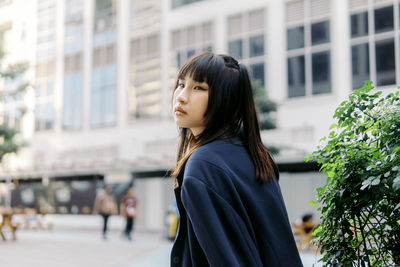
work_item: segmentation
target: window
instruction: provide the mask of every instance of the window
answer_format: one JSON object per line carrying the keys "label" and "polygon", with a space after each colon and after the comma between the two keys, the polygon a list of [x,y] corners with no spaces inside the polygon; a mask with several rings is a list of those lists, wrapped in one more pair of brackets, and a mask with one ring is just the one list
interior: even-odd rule
{"label": "window", "polygon": [[4,102],[3,105],[3,122],[18,131],[22,130],[21,129],[21,121],[23,114],[23,110],[25,109],[25,105],[22,101],[24,91],[20,91],[25,88],[28,84],[25,79],[24,74],[20,75],[16,75],[13,79],[7,78],[4,79],[4,87],[2,91],[2,98]]}
{"label": "window", "polygon": [[176,8],[186,5],[197,2],[202,1],[204,0],[172,0],[172,8]]}
{"label": "window", "polygon": [[287,29],[287,50],[291,50],[304,47],[304,26],[300,26],[289,29]]}
{"label": "window", "polygon": [[20,105],[16,106],[15,105],[6,107],[2,113],[3,117],[3,123],[13,128],[18,131],[21,131],[22,129],[22,124],[21,126],[22,121],[23,111],[23,107]]}
{"label": "window", "polygon": [[331,92],[331,69],[330,36],[330,19],[329,0],[303,0],[287,2],[286,7],[286,26],[287,48],[287,97],[290,98],[314,95],[326,94]]}
{"label": "window", "polygon": [[306,92],[305,77],[305,58],[304,54],[299,56],[293,56],[289,58],[288,59],[288,88],[289,86],[288,96],[289,98],[301,96],[305,96]]}
{"label": "window", "polygon": [[227,43],[228,53],[241,62],[247,65],[249,68],[252,81],[257,82],[264,87],[265,83],[265,38],[264,15],[264,9],[260,9],[240,14],[236,14],[228,18],[228,45]]}
{"label": "window", "polygon": [[63,116],[62,125],[64,129],[77,129],[81,128],[82,124],[82,72],[75,72],[70,74],[66,74],[64,78],[64,84],[63,107]]}
{"label": "window", "polygon": [[53,103],[37,103],[35,106],[35,131],[41,131],[50,130],[53,128],[54,120],[54,108],[52,104]]}
{"label": "window", "polygon": [[82,1],[78,0],[65,0],[65,23],[66,25],[77,24],[82,24],[83,20],[82,11],[83,13],[83,5]]}
{"label": "window", "polygon": [[109,31],[114,29],[116,25],[116,5],[117,1],[113,0],[95,0],[95,4],[94,25],[94,34],[98,34],[104,32]]}
{"label": "window", "polygon": [[161,62],[160,53],[160,41],[159,34],[151,34],[136,38],[131,41],[130,53],[131,59],[131,84],[128,93],[128,99],[129,117],[130,119],[158,117],[161,110],[161,70],[160,66]]}
{"label": "window", "polygon": [[77,54],[70,55],[65,57],[64,60],[64,71],[65,73],[69,73],[78,72],[82,70],[82,55],[81,53],[77,53]]}
{"label": "window", "polygon": [[96,48],[94,48],[93,53],[93,67],[98,67],[113,64],[116,62],[116,52],[115,45],[114,43],[109,45]]}
{"label": "window", "polygon": [[34,116],[35,114],[35,131],[44,131],[53,129],[54,123],[54,102],[53,98],[54,90],[55,62],[56,40],[56,31],[55,27],[56,15],[56,6],[59,1],[51,0],[43,0],[38,1],[37,18],[37,52],[36,79],[34,87],[35,91],[35,103],[36,101]]}
{"label": "window", "polygon": [[199,25],[194,25],[183,29],[179,29],[172,32],[172,48],[175,52],[176,60],[176,66],[178,69],[183,65],[186,60],[195,54],[204,51],[212,51],[214,39],[213,34],[213,25],[211,22],[207,22]]}
{"label": "window", "polygon": [[93,49],[93,68],[92,75],[91,96],[90,119],[91,126],[96,127],[111,125],[115,123],[116,119],[116,63],[115,65],[116,57],[115,43],[110,45]]}
{"label": "window", "polygon": [[83,24],[68,24],[66,25],[65,26],[65,36],[64,53],[67,54],[71,54],[81,52],[83,49]]}
{"label": "window", "polygon": [[[356,11],[352,11],[352,3],[356,0],[351,0],[350,3],[351,55],[352,63],[352,85],[353,89],[357,89],[363,86],[365,80],[373,80],[377,86],[393,85],[397,84],[396,79],[396,69],[398,72],[399,66],[396,66],[396,48],[396,43],[395,39],[399,37],[399,31],[395,31],[394,10],[394,6],[374,3],[358,6]],[[368,21],[370,17],[373,21]]]}

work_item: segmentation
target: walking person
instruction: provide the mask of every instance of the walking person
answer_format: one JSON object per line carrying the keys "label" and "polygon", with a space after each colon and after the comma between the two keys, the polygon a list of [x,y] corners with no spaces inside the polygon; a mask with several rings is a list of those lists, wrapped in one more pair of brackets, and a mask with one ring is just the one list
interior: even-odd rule
{"label": "walking person", "polygon": [[111,186],[106,186],[105,189],[96,196],[93,212],[95,214],[99,214],[102,216],[103,220],[103,231],[102,229],[103,239],[106,240],[107,239],[108,225],[109,217],[112,215],[116,215],[117,213],[117,205],[112,193],[113,190]]}
{"label": "walking person", "polygon": [[126,195],[121,199],[121,215],[125,218],[126,222],[124,233],[125,237],[129,240],[132,240],[131,233],[134,227],[135,218],[137,214],[137,200],[135,196],[135,192],[134,188],[129,188]]}
{"label": "walking person", "polygon": [[173,96],[174,119],[180,134],[176,167],[172,175],[175,179],[175,194],[180,214],[179,230],[171,252],[171,266],[287,266],[296,267],[302,265],[295,242],[278,182],[279,176],[278,168],[269,152],[262,143],[249,75],[246,67],[230,56],[206,52],[194,56],[185,63],[179,71]]}

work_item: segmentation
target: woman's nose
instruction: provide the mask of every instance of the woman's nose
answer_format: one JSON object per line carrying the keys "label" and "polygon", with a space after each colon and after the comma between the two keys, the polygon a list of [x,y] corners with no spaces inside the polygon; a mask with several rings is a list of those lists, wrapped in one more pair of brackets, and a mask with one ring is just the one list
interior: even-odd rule
{"label": "woman's nose", "polygon": [[179,102],[184,103],[186,103],[188,100],[188,93],[186,89],[187,88],[184,88],[180,90],[177,90],[176,100]]}

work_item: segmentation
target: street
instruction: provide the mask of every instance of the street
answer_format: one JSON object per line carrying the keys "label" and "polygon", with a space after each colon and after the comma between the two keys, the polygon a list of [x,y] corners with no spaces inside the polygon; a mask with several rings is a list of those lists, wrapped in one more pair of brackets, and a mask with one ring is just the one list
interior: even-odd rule
{"label": "street", "polygon": [[114,231],[110,232],[106,241],[102,239],[99,231],[91,230],[56,230],[52,231],[34,230],[21,230],[17,232],[18,240],[16,241],[9,240],[6,242],[0,241],[0,266],[15,267],[22,267],[26,266],[37,267],[88,267],[92,266],[101,267],[134,267],[169,266],[169,253],[172,243],[162,238],[162,236],[157,234],[138,233],[134,236],[134,240],[130,241],[121,238],[120,232]]}
{"label": "street", "polygon": [[[92,267],[165,267],[169,266],[169,255],[173,243],[165,239],[161,233],[141,232],[135,232],[131,241],[121,237],[121,232],[116,229],[110,229],[107,240],[103,240],[101,236],[100,229],[92,228],[56,228],[53,230],[37,230],[31,229],[27,230],[23,229],[18,230],[16,242],[10,239],[5,242],[0,240],[0,266],[11,267]],[[310,251],[306,251],[301,253],[302,260],[305,267],[318,266],[322,266],[322,264],[316,263],[319,257]]]}

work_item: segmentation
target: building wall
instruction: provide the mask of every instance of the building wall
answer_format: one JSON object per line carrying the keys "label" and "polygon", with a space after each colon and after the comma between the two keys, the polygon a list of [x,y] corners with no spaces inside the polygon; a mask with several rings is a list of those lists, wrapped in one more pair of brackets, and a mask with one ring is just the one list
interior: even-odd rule
{"label": "building wall", "polygon": [[[400,59],[399,0],[307,0],[303,1],[265,0],[234,1],[230,0],[179,1],[143,0],[113,0],[63,1],[47,0],[29,1],[15,0],[0,8],[0,32],[6,32],[6,47],[12,48],[6,62],[26,60],[32,64],[23,79],[33,82],[21,99],[0,103],[0,110],[11,126],[20,128],[22,138],[30,144],[16,156],[10,155],[4,159],[0,173],[0,179],[45,177],[51,181],[54,177],[102,174],[106,183],[129,183],[132,179],[132,172],[149,171],[173,168],[177,133],[170,111],[170,97],[178,67],[193,53],[208,50],[218,53],[239,53],[240,59],[251,71],[253,78],[264,85],[266,95],[278,103],[277,129],[262,132],[265,144],[281,146],[281,153],[277,158],[278,162],[303,161],[305,155],[315,149],[321,137],[328,134],[335,107],[353,90],[368,71],[370,79],[377,81],[385,92],[391,91],[400,81]],[[288,203],[289,217],[294,218],[308,209],[307,204],[297,207],[290,188],[302,188],[299,194],[305,204],[311,199],[312,189],[322,181],[317,174],[282,174],[281,186]],[[150,207],[167,199],[163,182],[143,180],[137,182],[144,205]],[[160,212],[154,211],[138,222],[138,226],[160,227]],[[161,196],[148,199],[150,188],[155,188]],[[365,33],[365,15],[368,19],[369,32]],[[25,114],[17,113],[20,106],[25,108]],[[393,14],[392,26],[386,18]],[[288,83],[288,75],[293,75],[293,82]],[[370,60],[362,61],[366,52]],[[296,38],[304,39],[303,45]]]}

